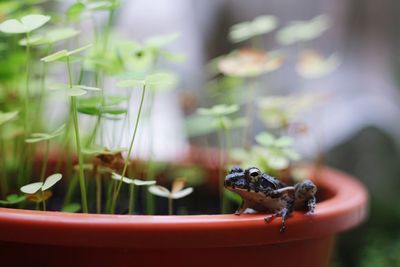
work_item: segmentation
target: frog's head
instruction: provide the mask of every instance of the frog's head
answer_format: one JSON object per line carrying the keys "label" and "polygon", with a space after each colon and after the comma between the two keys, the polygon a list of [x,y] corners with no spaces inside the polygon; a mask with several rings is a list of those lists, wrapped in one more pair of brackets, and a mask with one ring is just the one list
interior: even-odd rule
{"label": "frog's head", "polygon": [[255,167],[251,167],[245,170],[242,169],[238,167],[234,167],[225,178],[225,187],[230,190],[252,190],[254,186],[254,184],[258,181],[262,174],[262,173],[259,169]]}
{"label": "frog's head", "polygon": [[230,190],[241,189],[248,189],[249,187],[249,183],[248,179],[244,170],[238,167],[233,167],[230,171],[228,175],[226,176],[224,184],[226,188]]}
{"label": "frog's head", "polygon": [[317,186],[310,180],[307,179],[297,184],[295,188],[296,188],[296,198],[304,198],[306,199],[312,196],[316,196],[315,195],[317,191]]}

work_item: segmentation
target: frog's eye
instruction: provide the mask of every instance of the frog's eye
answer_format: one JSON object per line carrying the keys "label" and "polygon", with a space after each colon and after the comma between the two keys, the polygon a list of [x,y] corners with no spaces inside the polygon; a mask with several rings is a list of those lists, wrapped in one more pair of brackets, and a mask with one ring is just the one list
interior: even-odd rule
{"label": "frog's eye", "polygon": [[259,169],[255,168],[251,168],[250,170],[249,168],[249,175],[252,177],[257,177],[261,175],[261,171]]}

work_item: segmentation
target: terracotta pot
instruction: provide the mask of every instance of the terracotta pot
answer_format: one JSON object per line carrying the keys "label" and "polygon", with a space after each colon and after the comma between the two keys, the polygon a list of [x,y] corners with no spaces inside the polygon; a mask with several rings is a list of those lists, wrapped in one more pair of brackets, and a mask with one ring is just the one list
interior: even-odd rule
{"label": "terracotta pot", "polygon": [[366,217],[367,193],[364,187],[357,181],[344,173],[324,167],[321,178],[316,181],[322,193],[321,198],[325,199],[317,204],[315,215],[308,216],[296,211],[288,220],[286,233],[279,233],[280,220],[276,219],[268,225],[263,219],[264,215],[203,215],[181,216],[146,216],[78,214],[55,212],[48,212],[0,208],[0,257],[3,266],[176,266],[293,266],[322,267],[328,265],[336,234],[359,224]]}

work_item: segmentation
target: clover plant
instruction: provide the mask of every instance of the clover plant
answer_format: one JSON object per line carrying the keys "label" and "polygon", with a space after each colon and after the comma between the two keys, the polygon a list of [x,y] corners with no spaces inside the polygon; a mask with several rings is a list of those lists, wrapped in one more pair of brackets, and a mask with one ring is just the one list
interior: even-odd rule
{"label": "clover plant", "polygon": [[[176,74],[160,67],[159,60],[182,63],[186,56],[167,48],[181,36],[176,32],[148,37],[143,40],[131,40],[121,37],[113,28],[121,0],[94,1],[90,0],[71,1],[63,12],[49,16],[51,6],[40,5],[41,0],[9,1],[0,3],[2,14],[0,26],[0,126],[0,205],[33,209],[31,202],[36,203],[36,209],[58,208],[65,212],[128,213],[154,214],[155,196],[168,198],[168,214],[174,214],[173,200],[185,197],[194,191],[193,187],[186,187],[186,178],[192,186],[204,186],[204,171],[186,166],[174,168],[150,155],[146,162],[132,158],[137,149],[139,131],[145,121],[151,119],[156,94],[177,87],[179,80]],[[224,176],[233,164],[255,165],[276,176],[292,167],[292,163],[301,159],[293,147],[292,126],[304,123],[297,117],[319,99],[302,95],[276,96],[268,77],[285,63],[286,48],[302,42],[302,49],[297,49],[298,59],[295,70],[302,80],[310,81],[332,73],[340,64],[340,57],[335,53],[326,54],[311,47],[311,41],[320,36],[329,28],[331,21],[325,14],[306,21],[295,21],[279,29],[279,19],[272,15],[262,15],[251,20],[232,25],[226,38],[237,45],[236,49],[215,59],[210,66],[214,67],[208,85],[209,103],[188,116],[186,124],[189,138],[214,137],[219,148],[219,203],[221,213],[229,212],[229,200],[239,201],[236,195],[224,190]],[[266,34],[272,35],[284,47],[272,49],[263,42]],[[66,192],[50,200],[54,186],[63,176],[69,178],[59,187]],[[160,172],[167,176],[165,181],[172,181],[171,190],[157,184]],[[80,25],[89,21],[94,31],[82,31]],[[131,106],[134,90],[139,90],[137,106]],[[125,133],[130,132],[129,143],[125,149],[123,142]],[[257,119],[264,123],[261,129],[254,127]],[[152,147],[154,138],[151,134],[146,137]],[[63,197],[61,205],[52,205]],[[59,68],[64,68],[65,75],[60,75]],[[136,117],[132,118],[130,110],[134,110]],[[64,107],[67,112],[59,116]],[[55,96],[58,101],[48,101]],[[138,190],[145,185],[147,190]],[[138,207],[137,203],[143,203],[143,207]],[[16,193],[19,187],[22,194]]]}

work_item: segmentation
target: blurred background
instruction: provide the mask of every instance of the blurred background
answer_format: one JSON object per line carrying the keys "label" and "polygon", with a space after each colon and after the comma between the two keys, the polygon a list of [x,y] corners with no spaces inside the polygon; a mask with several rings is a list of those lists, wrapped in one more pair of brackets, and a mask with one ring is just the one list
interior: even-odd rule
{"label": "blurred background", "polygon": [[[283,93],[304,89],[328,93],[329,100],[307,112],[303,118],[320,139],[320,144],[327,164],[350,173],[359,179],[367,186],[370,193],[370,217],[361,227],[339,236],[333,266],[400,266],[400,206],[397,198],[400,192],[400,155],[399,150],[400,122],[399,70],[400,2],[393,0],[374,1],[342,0],[304,0],[300,1],[274,0],[217,0],[196,1],[180,0],[167,1],[163,0],[138,0],[125,2],[126,8],[122,8],[117,24],[126,34],[143,37],[153,34],[180,32],[180,37],[173,48],[183,52],[187,57],[186,62],[176,68],[182,76],[182,90],[195,95],[206,107],[205,86],[207,81],[206,66],[210,60],[220,55],[229,53],[236,46],[228,41],[229,26],[266,14],[276,15],[279,19],[279,25],[285,25],[294,20],[309,20],[321,14],[327,14],[332,20],[331,28],[320,37],[312,42],[313,47],[326,56],[337,52],[340,56],[340,65],[332,74],[316,79],[308,80],[300,79],[294,70],[296,57],[291,55],[298,47],[286,48],[285,66],[268,77],[271,87],[264,90]],[[297,139],[301,153],[311,158],[315,156],[316,148],[312,141],[304,136]],[[272,34],[262,38],[267,50],[280,48]]]}
{"label": "blurred background", "polygon": [[[210,107],[215,99],[227,97],[227,93],[210,92],[215,84],[212,68],[212,60],[240,46],[229,41],[228,34],[232,25],[263,15],[275,15],[278,20],[278,29],[287,25],[292,21],[309,21],[324,13],[329,19],[329,29],[306,44],[284,45],[277,41],[277,30],[262,36],[259,41],[267,51],[283,51],[285,64],[277,70],[262,77],[263,85],[257,88],[257,94],[265,96],[296,94],[302,92],[318,97],[317,104],[301,113],[300,120],[303,125],[307,125],[307,134],[294,135],[297,150],[308,160],[318,158],[327,164],[352,174],[367,186],[370,194],[370,217],[362,226],[339,236],[332,266],[362,266],[400,266],[400,206],[397,198],[400,192],[400,152],[399,148],[400,126],[400,55],[399,51],[400,21],[398,14],[400,10],[400,2],[395,0],[306,0],[298,1],[275,0],[125,0],[115,16],[114,27],[118,35],[141,41],[153,35],[179,33],[179,39],[168,46],[169,50],[184,54],[186,59],[182,64],[176,64],[160,59],[160,66],[176,71],[181,80],[176,90],[157,93],[154,99],[152,117],[142,128],[139,137],[152,135],[156,143],[139,142],[139,148],[135,153],[143,157],[151,155],[163,159],[171,159],[188,149],[190,143],[216,145],[214,136],[207,139],[185,133],[186,123],[185,117],[190,116],[199,107]],[[326,58],[334,54],[337,60],[335,68],[327,75],[310,78],[298,74],[299,54],[306,49],[313,49]],[[75,1],[49,1],[48,9],[63,10]],[[83,33],[91,33],[93,25],[89,20],[80,25]],[[253,135],[264,128],[263,122],[258,118],[254,123]],[[107,19],[100,14],[94,19],[101,21]],[[104,82],[111,88],[115,79]],[[242,97],[247,93],[245,84],[242,91]],[[122,144],[128,143],[129,132]],[[248,101],[256,102],[257,96]]]}

